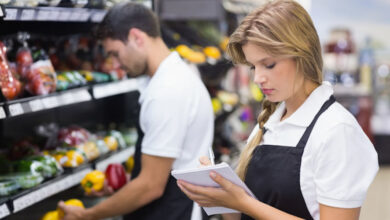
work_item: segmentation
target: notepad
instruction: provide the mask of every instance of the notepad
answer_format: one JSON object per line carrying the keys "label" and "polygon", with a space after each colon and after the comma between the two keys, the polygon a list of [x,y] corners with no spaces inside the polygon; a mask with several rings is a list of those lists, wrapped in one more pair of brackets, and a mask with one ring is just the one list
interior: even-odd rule
{"label": "notepad", "polygon": [[[178,180],[183,180],[192,184],[201,186],[216,187],[221,187],[217,183],[213,181],[209,175],[211,171],[214,171],[226,179],[237,185],[241,187],[252,197],[256,198],[254,195],[240,178],[236,174],[229,165],[223,162],[219,164],[197,168],[192,169],[180,170],[174,170],[170,173]],[[230,213],[238,213],[238,211],[236,210],[223,207],[202,207],[208,215]]]}

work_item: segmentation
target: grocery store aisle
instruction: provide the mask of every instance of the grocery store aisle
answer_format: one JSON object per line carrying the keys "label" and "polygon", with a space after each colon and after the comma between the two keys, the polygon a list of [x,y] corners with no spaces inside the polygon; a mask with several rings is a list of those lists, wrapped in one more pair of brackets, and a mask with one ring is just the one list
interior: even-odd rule
{"label": "grocery store aisle", "polygon": [[374,181],[369,189],[367,197],[361,211],[360,220],[385,220],[390,219],[390,166],[381,166],[381,167]]}

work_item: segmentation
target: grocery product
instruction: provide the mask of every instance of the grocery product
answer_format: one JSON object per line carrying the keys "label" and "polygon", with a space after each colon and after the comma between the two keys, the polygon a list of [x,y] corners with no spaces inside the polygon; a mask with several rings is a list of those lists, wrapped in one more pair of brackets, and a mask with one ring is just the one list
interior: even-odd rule
{"label": "grocery product", "polygon": [[60,220],[58,211],[57,210],[55,211],[50,211],[45,214],[41,219],[42,220]]}
{"label": "grocery product", "polygon": [[17,181],[12,179],[2,179],[4,180],[0,180],[0,196],[6,196],[11,195],[17,191],[20,187]]}
{"label": "grocery product", "polygon": [[0,83],[1,91],[3,95],[7,100],[11,100],[16,98],[21,92],[22,85],[21,84],[19,80],[12,74],[6,55],[6,48],[4,44],[0,40]]}
{"label": "grocery product", "polygon": [[92,190],[93,188],[95,191],[99,191],[102,190],[104,185],[105,175],[103,172],[96,170],[93,171],[85,175],[86,176],[82,179],[81,184],[85,191],[85,192],[90,193]]}
{"label": "grocery product", "polygon": [[130,156],[127,160],[125,164],[126,166],[126,171],[129,173],[131,173],[134,167],[134,157],[132,156]]}
{"label": "grocery product", "polygon": [[[66,201],[65,200],[65,205],[75,206],[84,208],[84,204],[78,199],[70,199]],[[64,212],[59,208],[57,208],[58,215],[59,219],[62,219],[64,216]]]}
{"label": "grocery product", "polygon": [[108,182],[108,185],[114,189],[115,190],[119,189],[124,185],[125,185],[127,181],[126,174],[124,167],[120,164],[114,163],[111,164],[110,163],[106,169],[105,174],[105,175]]}
{"label": "grocery product", "polygon": [[118,146],[118,142],[116,138],[112,136],[106,136],[104,139],[104,141],[106,145],[110,151],[114,151],[117,150]]}

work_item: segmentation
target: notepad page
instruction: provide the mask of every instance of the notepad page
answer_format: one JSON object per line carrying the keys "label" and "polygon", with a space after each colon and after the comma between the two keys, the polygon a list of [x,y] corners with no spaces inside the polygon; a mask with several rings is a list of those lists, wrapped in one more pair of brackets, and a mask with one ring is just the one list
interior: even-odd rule
{"label": "notepad page", "polygon": [[[217,172],[217,173],[233,183],[243,188],[247,193],[253,197],[255,197],[253,194],[245,184],[236,174],[227,163],[222,163],[215,165],[185,170],[176,170],[172,171],[172,174],[176,179],[185,181],[195,185],[213,187],[219,187],[219,185],[213,181],[209,175],[210,172],[213,171]],[[231,209],[223,207],[203,207],[205,211],[208,215],[228,213],[237,213],[238,211]]]}

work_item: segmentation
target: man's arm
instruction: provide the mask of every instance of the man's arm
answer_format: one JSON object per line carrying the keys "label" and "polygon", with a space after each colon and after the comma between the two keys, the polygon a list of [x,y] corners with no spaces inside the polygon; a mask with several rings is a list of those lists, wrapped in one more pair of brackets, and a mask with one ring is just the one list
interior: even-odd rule
{"label": "man's arm", "polygon": [[[170,174],[174,158],[169,158],[159,157],[142,154],[142,158],[141,171],[138,177],[129,182],[117,192],[102,202],[95,206],[85,210],[75,209],[70,210],[72,207],[65,207],[65,219],[100,219],[129,213],[145,205],[162,196]],[[83,213],[76,213],[81,212]]]}

